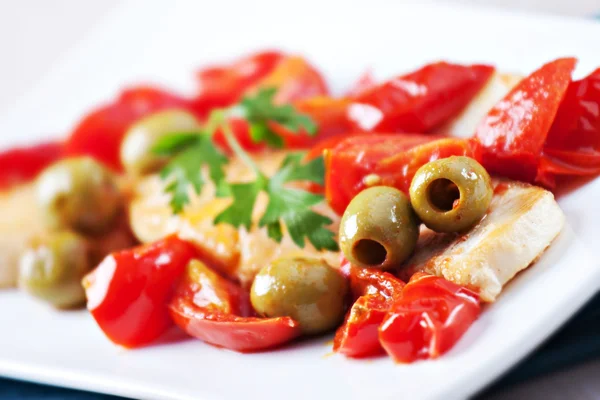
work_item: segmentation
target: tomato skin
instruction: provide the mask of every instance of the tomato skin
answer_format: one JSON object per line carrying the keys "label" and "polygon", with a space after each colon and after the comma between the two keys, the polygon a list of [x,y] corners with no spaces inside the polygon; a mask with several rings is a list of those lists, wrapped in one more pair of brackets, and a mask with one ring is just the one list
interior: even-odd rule
{"label": "tomato skin", "polygon": [[221,65],[208,67],[198,71],[196,75],[199,86],[199,91],[195,100],[196,104],[201,104],[206,108],[224,107],[233,104],[239,100],[244,92],[271,72],[276,66],[285,56],[281,52],[277,51],[268,50],[259,52],[243,57],[228,65]]}
{"label": "tomato skin", "polygon": [[472,155],[470,142],[462,139],[445,138],[441,140],[439,136],[428,135],[408,134],[375,135],[367,134],[346,139],[333,148],[326,152],[325,161],[326,170],[325,179],[325,191],[327,200],[334,211],[341,215],[354,196],[367,187],[363,178],[373,174],[379,177],[379,185],[393,186],[407,193],[414,173],[425,163],[453,155]]}
{"label": "tomato skin", "polygon": [[352,295],[355,300],[343,323],[336,332],[333,350],[349,357],[357,358],[374,356],[383,354],[384,350],[379,341],[378,329],[396,298],[401,295],[405,283],[389,273],[373,269],[364,269],[346,264],[341,268],[348,271]]}
{"label": "tomato skin", "polygon": [[196,306],[190,299],[175,297],[171,303],[170,308],[171,315],[176,324],[190,335],[215,346],[242,352],[254,352],[276,347],[292,340],[300,335],[300,329],[298,323],[288,317],[270,318],[242,317],[217,311],[212,311],[205,308]]}
{"label": "tomato skin", "polygon": [[169,309],[173,321],[188,334],[216,346],[242,352],[259,351],[278,346],[295,338],[301,334],[298,323],[289,317],[273,318],[261,318],[255,317],[250,302],[248,293],[237,284],[227,280],[205,266],[196,266],[196,274],[202,275],[193,280],[187,275],[180,283],[174,296],[170,303]]}
{"label": "tomato skin", "polygon": [[108,104],[96,108],[81,119],[72,132],[67,140],[65,149],[67,155],[89,155],[104,163],[108,166],[118,171],[122,170],[119,151],[121,142],[128,128],[139,119],[154,112],[172,108],[181,108],[193,111],[190,101],[175,94],[159,88],[144,86],[125,89],[116,100]]}
{"label": "tomato skin", "polygon": [[88,301],[87,308],[107,337],[116,344],[129,348],[139,347],[151,343],[173,325],[168,310],[167,305],[187,264],[195,255],[195,250],[192,245],[173,235],[154,243],[114,253],[106,257],[99,266],[84,278],[84,285]]}
{"label": "tomato skin", "polygon": [[450,350],[476,319],[480,311],[479,300],[477,294],[468,289],[462,287],[438,277],[417,272],[403,289],[402,294],[394,303],[379,329],[379,339],[386,352],[397,362],[408,363],[420,359],[435,358]]}
{"label": "tomato skin", "polygon": [[357,130],[369,131],[425,133],[431,130],[459,113],[486,83],[494,71],[494,67],[486,65],[466,66],[442,62],[427,65],[418,70],[395,78],[359,93],[348,110],[348,118],[354,122]]}
{"label": "tomato skin", "polygon": [[64,149],[63,143],[58,141],[42,143],[31,146],[14,148],[0,152],[0,190],[6,190],[18,184],[27,182],[33,179],[45,168],[62,157]]}
{"label": "tomato skin", "polygon": [[477,159],[482,161],[485,168],[490,172],[514,179],[533,182],[536,178],[539,161],[546,138],[571,80],[571,75],[576,63],[575,58],[562,58],[546,64],[525,78],[516,86],[498,103],[494,106],[476,129],[475,140],[477,152]]}

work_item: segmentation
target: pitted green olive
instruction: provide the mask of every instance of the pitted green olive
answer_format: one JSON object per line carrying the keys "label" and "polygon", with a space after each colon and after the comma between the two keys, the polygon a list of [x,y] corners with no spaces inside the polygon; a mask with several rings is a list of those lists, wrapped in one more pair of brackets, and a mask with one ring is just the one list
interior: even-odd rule
{"label": "pitted green olive", "polygon": [[21,256],[19,267],[19,286],[35,297],[45,301],[58,308],[72,308],[83,304],[85,300],[85,293],[81,283],[82,278],[91,268],[88,255],[88,244],[83,238],[74,233],[67,231],[54,232],[51,236],[40,242],[32,244]]}
{"label": "pitted green olive", "polygon": [[47,224],[52,229],[70,229],[87,234],[97,234],[102,233],[110,229],[116,217],[122,209],[123,200],[114,176],[109,170],[90,157],[79,157],[60,161],[47,168],[40,176],[37,181],[37,200]]}
{"label": "pitted green olive", "polygon": [[183,133],[197,131],[199,128],[199,124],[195,116],[184,110],[173,109],[155,113],[148,116],[135,123],[127,132],[121,145],[120,152],[121,161],[127,173],[138,176],[150,173],[155,172],[165,165],[169,157],[153,154],[152,149],[158,139],[168,134],[175,133]]}
{"label": "pitted green olive", "polygon": [[387,269],[397,267],[410,256],[414,249],[419,235],[419,224],[406,195],[394,187],[376,186],[364,190],[353,198],[343,215],[340,225],[339,235],[340,247],[348,261],[357,266]]}
{"label": "pitted green olive", "polygon": [[277,260],[262,269],[255,278],[251,290],[251,301],[254,308],[259,314],[269,317],[275,317],[288,316],[299,322],[302,331],[306,334],[314,334],[327,331],[336,327],[344,316],[346,295],[348,290],[347,280],[336,270],[323,261],[314,259],[300,258],[290,258]]}
{"label": "pitted green olive", "polygon": [[467,230],[479,222],[486,212],[491,202],[493,194],[490,177],[484,167],[472,158],[461,156],[453,156],[448,158],[440,159],[426,164],[417,171],[412,181],[410,189],[410,198],[415,211],[426,226],[437,232],[458,232]]}

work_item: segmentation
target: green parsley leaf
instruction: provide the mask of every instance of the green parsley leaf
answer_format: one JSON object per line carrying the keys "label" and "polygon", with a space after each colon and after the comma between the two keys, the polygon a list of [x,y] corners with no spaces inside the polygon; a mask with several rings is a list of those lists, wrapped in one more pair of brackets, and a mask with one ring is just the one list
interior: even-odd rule
{"label": "green parsley leaf", "polygon": [[259,222],[259,226],[266,226],[270,237],[277,241],[281,241],[281,221],[283,221],[292,239],[299,247],[303,248],[306,237],[317,250],[326,249],[336,251],[338,246],[334,238],[334,233],[325,227],[332,223],[331,219],[313,211],[311,207],[323,201],[323,196],[302,190],[284,187],[285,183],[296,181],[305,181],[319,183],[323,183],[323,157],[314,160],[304,165],[300,164],[302,155],[295,154],[287,157],[284,161],[279,171],[269,180],[266,191],[269,196],[269,202],[264,214]]}
{"label": "green parsley leaf", "polygon": [[303,129],[310,135],[313,136],[317,133],[317,127],[310,117],[300,113],[291,104],[281,105],[275,105],[274,100],[277,90],[276,88],[267,88],[259,90],[253,97],[247,96],[243,98],[237,108],[243,115],[250,125],[250,136],[256,142],[260,142],[264,141],[272,147],[279,148],[283,147],[283,139],[270,128],[269,123],[274,122],[284,127],[290,131],[296,133]]}
{"label": "green parsley leaf", "polygon": [[172,195],[170,203],[174,213],[180,213],[186,204],[190,201],[188,193],[190,185],[196,193],[200,193],[205,182],[201,172],[204,165],[208,167],[210,179],[214,182],[221,194],[225,191],[225,186],[221,184],[225,179],[224,167],[228,161],[227,157],[214,145],[210,136],[203,134],[175,134],[161,138],[152,150],[160,154],[175,154],[174,158],[163,169],[160,174],[161,178],[168,182],[164,190]]}
{"label": "green parsley leaf", "polygon": [[188,147],[189,147],[196,143],[200,140],[199,136],[202,133],[188,132],[178,133],[180,132],[174,132],[162,137],[157,140],[152,149],[153,154],[168,156],[176,154]]}
{"label": "green parsley leaf", "polygon": [[244,226],[248,231],[251,227],[252,223],[252,214],[257,196],[264,187],[265,183],[261,178],[256,181],[250,183],[232,184],[228,186],[233,201],[231,205],[215,217],[214,223],[228,223],[235,227]]}

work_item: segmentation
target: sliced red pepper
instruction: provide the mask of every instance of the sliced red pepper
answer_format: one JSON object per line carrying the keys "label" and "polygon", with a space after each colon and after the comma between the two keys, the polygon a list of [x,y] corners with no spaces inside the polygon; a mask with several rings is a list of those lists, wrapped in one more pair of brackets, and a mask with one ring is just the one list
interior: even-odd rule
{"label": "sliced red pepper", "polygon": [[326,96],[329,92],[324,79],[319,71],[304,58],[296,56],[290,56],[284,58],[266,75],[247,91],[251,92],[260,88],[276,87],[278,89],[275,98],[276,103],[284,104],[313,97]]}
{"label": "sliced red pepper", "polygon": [[309,148],[320,141],[336,137],[343,137],[352,131],[353,127],[346,117],[346,111],[351,101],[343,98],[339,99],[325,96],[321,96],[298,101],[293,104],[297,111],[309,116],[315,123],[318,129],[316,135],[312,136],[303,131],[297,132],[290,132],[284,127],[271,122],[270,126],[278,135],[282,137],[286,148]]}
{"label": "sliced red pepper", "polygon": [[408,363],[419,359],[436,358],[451,349],[477,318],[480,312],[478,295],[470,290],[438,277],[417,272],[410,280],[403,290],[401,295],[395,302],[379,329],[379,339],[385,350],[396,362]]}
{"label": "sliced red pepper", "polygon": [[471,100],[485,84],[494,71],[494,67],[486,65],[476,65],[466,66],[440,62],[424,66],[418,70],[387,81],[357,95],[348,110],[348,118],[355,123],[357,130],[370,131],[423,133],[431,130],[459,113]]}
{"label": "sliced red pepper", "polygon": [[539,167],[536,182],[543,181],[543,176],[574,175],[584,176],[600,174],[600,68],[585,78],[571,83],[559,108],[545,143],[542,158]]}
{"label": "sliced red pepper", "polygon": [[228,65],[212,66],[201,70],[197,72],[197,77],[199,85],[199,91],[195,103],[206,109],[228,106],[238,101],[245,91],[273,71],[276,66],[285,56],[280,51],[262,51],[243,57]]}
{"label": "sliced red pepper", "polygon": [[[333,108],[337,105],[336,100],[326,97],[328,90],[322,77],[318,71],[304,59],[300,57],[284,57],[269,73],[249,87],[240,95],[253,93],[260,88],[274,87],[278,89],[275,100],[279,104],[294,102],[294,106],[300,111],[307,114],[313,118],[324,134],[329,135],[344,131],[348,121],[343,120],[344,128],[338,128],[337,118],[344,118],[345,108]],[[265,148],[264,144],[257,144],[250,138],[249,127],[245,120],[233,117],[229,122],[233,132],[243,148],[249,151],[257,151]],[[304,148],[315,142],[316,139],[303,132],[292,133],[274,123],[270,127],[283,137],[286,148]],[[215,142],[223,149],[229,149],[222,131],[216,131],[214,138]]]}
{"label": "sliced red pepper", "polygon": [[368,90],[373,89],[376,85],[376,81],[370,70],[366,70],[359,78],[350,88],[346,93],[345,96],[351,98],[357,97]]}
{"label": "sliced red pepper", "polygon": [[521,81],[498,103],[490,111],[477,128],[475,139],[477,151],[477,159],[481,161],[489,172],[515,179],[533,182],[536,177],[540,158],[546,138],[571,80],[571,75],[576,63],[575,58],[562,58],[546,64]]}
{"label": "sliced red pepper", "polygon": [[188,270],[186,278],[182,280],[170,304],[171,315],[176,324],[190,335],[216,346],[242,352],[251,352],[276,347],[293,339],[300,335],[299,323],[288,317],[270,318],[262,318],[254,317],[247,293],[240,286],[225,279],[199,262],[194,262],[193,278]]}
{"label": "sliced red pepper", "polygon": [[115,343],[130,348],[138,347],[152,342],[173,325],[168,310],[167,305],[188,262],[196,254],[193,246],[173,235],[157,242],[114,253],[106,257],[99,266],[85,277],[84,284],[88,301],[87,308],[108,338]]}
{"label": "sliced red pepper", "polygon": [[352,268],[349,263],[341,269],[349,269],[349,276],[352,295],[356,299],[347,315],[343,324],[336,332],[333,350],[353,358],[376,356],[384,353],[378,337],[378,328],[395,300],[401,293],[405,284],[400,280],[391,274],[373,269]]}
{"label": "sliced red pepper", "polygon": [[77,125],[66,142],[66,154],[71,155],[89,155],[104,163],[115,170],[122,170],[119,153],[121,141],[127,130],[132,124],[141,118],[152,113],[171,108],[182,108],[194,111],[189,100],[162,89],[142,86],[124,90],[116,100],[109,104],[97,108],[86,115]]}
{"label": "sliced red pepper", "polygon": [[45,168],[62,157],[64,150],[64,146],[62,142],[57,141],[38,144],[32,146],[15,148],[0,152],[0,190],[6,190],[17,184],[24,183],[34,178]]}
{"label": "sliced red pepper", "polygon": [[326,166],[325,185],[326,197],[332,209],[341,215],[354,196],[367,187],[365,178],[370,175],[375,179],[375,184],[395,187],[407,193],[414,173],[423,165],[428,162],[453,155],[472,155],[470,143],[466,140],[453,138],[439,139],[439,136],[402,134],[353,136],[343,141],[326,153],[325,160]]}

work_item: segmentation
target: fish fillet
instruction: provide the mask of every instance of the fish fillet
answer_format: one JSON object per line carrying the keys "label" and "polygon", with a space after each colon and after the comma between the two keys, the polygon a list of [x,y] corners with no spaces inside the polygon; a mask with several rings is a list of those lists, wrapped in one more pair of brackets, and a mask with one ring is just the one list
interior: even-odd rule
{"label": "fish fillet", "polygon": [[502,287],[520,271],[532,264],[544,251],[559,233],[564,225],[565,216],[556,202],[552,193],[538,187],[516,182],[502,182],[496,184],[495,193],[488,212],[481,222],[465,234],[439,234],[426,229],[422,231],[415,253],[399,273],[401,278],[409,279],[412,274],[419,271],[433,274],[478,291],[483,301],[492,302],[501,293]]}

